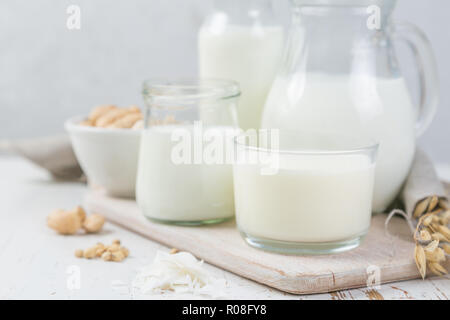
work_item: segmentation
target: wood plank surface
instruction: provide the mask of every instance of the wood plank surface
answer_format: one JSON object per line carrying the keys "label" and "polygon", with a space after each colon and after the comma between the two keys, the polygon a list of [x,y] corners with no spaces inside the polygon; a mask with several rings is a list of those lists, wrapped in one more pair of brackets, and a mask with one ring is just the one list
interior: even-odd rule
{"label": "wood plank surface", "polygon": [[[54,180],[39,168],[20,158],[14,157],[0,157],[0,193],[7,195],[0,203],[0,239],[2,270],[0,277],[0,299],[142,299],[198,299],[193,295],[169,294],[146,296],[139,296],[132,286],[132,281],[141,268],[153,261],[158,250],[169,252],[169,248],[112,223],[106,222],[103,232],[98,234],[64,237],[49,229],[45,223],[47,215],[56,208],[70,208],[78,205],[88,191],[85,185]],[[282,292],[205,263],[204,267],[214,277],[227,279],[226,298],[233,300],[247,299],[340,300],[367,300],[371,299],[398,300],[424,299],[447,300],[450,296],[450,277],[430,277],[424,281],[420,279],[384,284],[377,288],[357,288],[329,293],[308,295],[295,295]],[[98,242],[109,243],[114,239],[120,239],[131,252],[130,257],[121,263],[106,263],[100,260],[77,259],[74,255],[74,249],[87,248]],[[75,266],[81,270],[81,287],[77,289],[67,288],[67,282],[71,274],[66,272]],[[442,177],[450,181],[450,166],[443,164],[437,166]]]}
{"label": "wood plank surface", "polygon": [[112,198],[98,190],[89,192],[85,200],[86,207],[92,212],[102,212],[111,222],[121,225],[150,239],[168,246],[191,252],[200,259],[241,276],[283,291],[296,294],[308,294],[330,292],[346,289],[365,287],[375,272],[379,272],[381,283],[385,283],[418,278],[419,276],[413,258],[414,245],[405,222],[399,218],[394,218],[389,229],[396,237],[391,237],[386,234],[384,228],[385,215],[373,216],[371,228],[363,244],[358,248],[342,254],[317,256],[290,256],[266,252],[249,247],[240,236],[233,221],[212,226],[192,227],[169,226],[148,221],[140,212],[134,201]]}

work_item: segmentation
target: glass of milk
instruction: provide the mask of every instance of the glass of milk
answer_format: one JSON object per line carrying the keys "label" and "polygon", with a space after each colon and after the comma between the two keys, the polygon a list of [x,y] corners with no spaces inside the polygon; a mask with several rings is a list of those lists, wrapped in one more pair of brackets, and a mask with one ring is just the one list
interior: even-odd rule
{"label": "glass of milk", "polygon": [[258,128],[260,124],[262,111],[269,91],[276,74],[282,53],[284,42],[284,31],[282,26],[276,22],[272,6],[272,0],[214,0],[214,11],[207,17],[198,34],[198,55],[199,73],[201,77],[231,79],[237,81],[240,85],[242,92],[238,110],[239,124],[243,129]]}
{"label": "glass of milk", "polygon": [[208,224],[221,222],[234,216],[234,205],[231,162],[226,161],[225,147],[231,144],[236,128],[236,105],[240,92],[238,84],[232,81],[222,80],[187,80],[173,81],[151,80],[144,83],[143,94],[146,105],[145,117],[141,140],[136,189],[137,203],[145,216],[159,222],[183,225],[191,225]]}
{"label": "glass of milk", "polygon": [[328,133],[294,132],[271,129],[262,134],[252,134],[248,133],[238,136],[235,141],[237,160],[233,168],[236,217],[238,227],[244,239],[250,246],[286,254],[324,254],[342,252],[359,246],[369,229],[371,218],[375,163],[378,146],[367,139],[344,136]]}

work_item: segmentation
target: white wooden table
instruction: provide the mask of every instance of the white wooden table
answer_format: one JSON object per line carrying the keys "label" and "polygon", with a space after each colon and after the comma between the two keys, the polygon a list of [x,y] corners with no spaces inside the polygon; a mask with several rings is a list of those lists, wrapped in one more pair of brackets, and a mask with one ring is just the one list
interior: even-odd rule
{"label": "white wooden table", "polygon": [[[0,155],[0,299],[122,299],[145,298],[134,293],[130,284],[140,267],[151,262],[157,250],[169,250],[167,248],[107,222],[102,233],[94,235],[61,236],[46,227],[46,215],[56,208],[71,208],[80,204],[87,190],[85,184],[53,181],[46,172],[19,158]],[[357,289],[328,294],[305,296],[293,296],[258,284],[212,266],[205,265],[213,274],[226,279],[228,284],[227,299],[443,299],[447,300],[450,296],[450,277],[411,281],[383,285],[378,290]],[[131,253],[130,257],[121,263],[107,263],[100,260],[88,260],[74,258],[74,250],[78,248],[86,248],[100,241],[107,243],[117,238],[121,239],[124,245],[130,249]],[[176,298],[197,298],[192,296],[177,296],[166,294],[147,298],[157,299]],[[450,166],[439,166],[439,172],[450,181]],[[79,281],[72,281],[79,275]]]}

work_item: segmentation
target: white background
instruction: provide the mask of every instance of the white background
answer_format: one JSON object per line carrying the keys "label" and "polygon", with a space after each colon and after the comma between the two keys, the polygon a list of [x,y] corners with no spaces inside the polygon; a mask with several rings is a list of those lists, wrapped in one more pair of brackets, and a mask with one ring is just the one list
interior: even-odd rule
{"label": "white background", "polygon": [[[86,114],[95,104],[112,103],[123,105],[135,104],[142,105],[140,94],[141,81],[146,78],[196,75],[196,32],[211,7],[211,0],[49,0],[0,0],[0,138],[10,138],[43,135],[61,132],[64,119],[76,114]],[[433,125],[420,140],[421,145],[439,162],[450,162],[450,109],[450,0],[400,0],[395,14],[398,19],[411,21],[422,28],[429,37],[437,57],[441,83],[441,100],[438,115]],[[66,27],[66,9],[71,3],[81,6],[81,31],[69,31]],[[283,22],[288,22],[287,0],[275,0],[278,16]]]}

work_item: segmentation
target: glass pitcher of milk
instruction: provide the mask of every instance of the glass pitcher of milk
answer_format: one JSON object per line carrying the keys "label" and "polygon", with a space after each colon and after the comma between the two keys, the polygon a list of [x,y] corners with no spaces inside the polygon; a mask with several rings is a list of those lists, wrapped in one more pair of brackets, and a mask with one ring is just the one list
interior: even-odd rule
{"label": "glass pitcher of milk", "polygon": [[245,129],[258,128],[260,124],[262,111],[269,91],[278,69],[283,47],[284,32],[282,26],[276,24],[272,8],[272,0],[214,0],[214,12],[208,16],[198,34],[199,68],[200,78],[216,78],[229,79],[239,82],[242,92],[238,112],[239,125]]}
{"label": "glass pitcher of milk", "polygon": [[[431,122],[437,108],[438,88],[437,72],[432,50],[424,34],[412,25],[395,23],[390,19],[397,0],[293,0],[293,19],[281,67],[273,84],[264,109],[262,127],[295,130],[322,130],[370,137],[380,143],[377,164],[373,204],[373,212],[381,212],[386,209],[398,194],[409,172],[415,150],[415,138],[422,134]],[[401,72],[394,48],[395,41],[404,41],[414,51],[420,76],[420,106],[416,108]]]}

